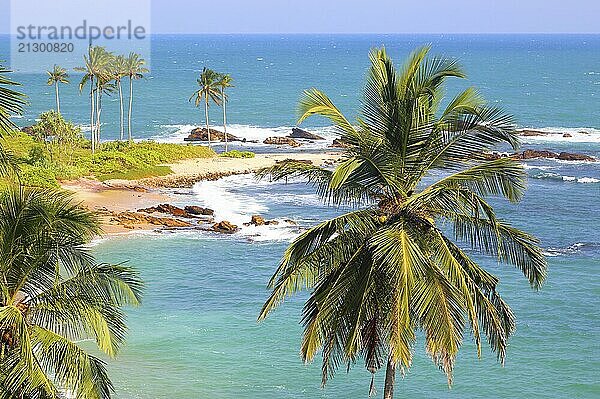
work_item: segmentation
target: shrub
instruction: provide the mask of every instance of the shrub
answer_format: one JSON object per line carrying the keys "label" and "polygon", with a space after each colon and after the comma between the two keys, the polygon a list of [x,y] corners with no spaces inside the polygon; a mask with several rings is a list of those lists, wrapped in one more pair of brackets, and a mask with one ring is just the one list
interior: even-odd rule
{"label": "shrub", "polygon": [[232,150],[227,152],[222,153],[219,155],[220,157],[237,158],[254,158],[256,154],[250,151],[246,151]]}

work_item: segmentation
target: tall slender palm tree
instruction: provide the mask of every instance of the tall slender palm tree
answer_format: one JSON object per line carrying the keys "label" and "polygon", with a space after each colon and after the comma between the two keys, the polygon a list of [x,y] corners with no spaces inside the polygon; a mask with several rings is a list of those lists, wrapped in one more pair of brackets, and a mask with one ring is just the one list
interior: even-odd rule
{"label": "tall slender palm tree", "polygon": [[127,58],[126,61],[127,76],[129,77],[129,98],[128,121],[128,140],[132,142],[131,119],[132,115],[133,93],[133,80],[137,80],[142,78],[145,76],[143,74],[148,72],[149,70],[144,67],[146,61],[138,54],[131,52]]}
{"label": "tall slender palm tree", "polygon": [[69,76],[67,70],[55,64],[53,69],[47,72],[48,76],[47,85],[51,86],[54,85],[55,87],[55,93],[57,109],[57,112],[60,113],[59,84],[61,83],[66,84],[70,83],[69,82]]}
{"label": "tall slender palm tree", "polygon": [[397,370],[407,370],[411,365],[418,331],[422,331],[427,352],[452,384],[452,371],[466,328],[470,329],[480,356],[482,333],[501,362],[505,359],[508,339],[515,327],[515,316],[498,291],[498,279],[466,253],[464,246],[496,258],[521,270],[534,289],[540,288],[546,276],[547,264],[536,238],[512,226],[498,217],[486,196],[501,196],[512,202],[520,201],[525,191],[526,175],[521,165],[514,159],[486,160],[485,152],[498,145],[517,147],[519,143],[510,117],[497,108],[489,107],[473,87],[461,92],[442,109],[442,89],[448,77],[465,77],[456,61],[428,56],[429,47],[425,47],[412,54],[399,73],[384,49],[373,49],[364,95],[362,113],[355,123],[350,123],[326,95],[315,89],[306,91],[300,105],[300,122],[312,115],[324,116],[333,122],[348,146],[343,155],[343,161],[334,171],[300,163],[284,163],[262,171],[260,175],[280,179],[296,176],[305,177],[324,199],[335,205],[354,205],[356,209],[319,224],[299,236],[287,249],[269,284],[273,291],[258,316],[261,321],[288,296],[305,289],[311,291],[303,311],[304,332],[300,351],[305,361],[311,361],[321,348],[323,357],[322,376],[324,384],[343,363],[349,367],[361,358],[372,374],[386,365],[384,399],[392,399]]}
{"label": "tall slender palm tree", "polygon": [[[20,86],[20,84],[12,80],[7,76],[11,71],[0,65],[0,138],[5,133],[10,131],[16,127],[13,121],[10,119],[12,115],[22,115],[23,111],[23,107],[26,103],[26,95],[12,89],[16,86]],[[15,170],[15,164],[13,156],[0,145],[0,174],[5,174]]]}
{"label": "tall slender palm tree", "polygon": [[87,83],[90,82],[90,135],[92,150],[94,153],[97,140],[96,137],[96,119],[96,90],[98,78],[105,67],[107,60],[107,51],[102,47],[98,46],[90,46],[88,49],[88,54],[84,56],[84,66],[75,68],[76,71],[83,72],[84,74],[79,84],[80,93]]}
{"label": "tall slender palm tree", "polygon": [[117,55],[113,61],[112,70],[113,80],[115,81],[119,96],[120,116],[120,137],[121,142],[124,138],[124,110],[123,101],[122,86],[121,82],[124,77],[128,76],[127,62],[125,57],[122,55]]}
{"label": "tall slender palm tree", "polygon": [[0,397],[15,398],[63,398],[65,393],[80,398],[110,398],[113,388],[103,361],[90,353],[76,342],[92,339],[101,351],[111,357],[116,356],[125,339],[126,327],[122,306],[140,304],[142,283],[135,271],[123,265],[98,264],[85,245],[99,230],[98,221],[93,213],[74,203],[71,196],[63,192],[15,188],[4,194],[0,200]]}
{"label": "tall slender palm tree", "polygon": [[225,93],[225,89],[228,88],[234,87],[232,83],[233,81],[231,75],[227,74],[219,74],[219,79],[217,84],[221,91],[221,96],[223,112],[223,124],[225,144],[225,152],[229,151],[228,150],[227,124],[227,115],[226,111],[228,99],[227,95]]}
{"label": "tall slender palm tree", "polygon": [[190,103],[194,99],[195,106],[199,107],[200,103],[204,100],[205,116],[208,142],[209,148],[211,145],[211,139],[209,121],[209,105],[211,101],[218,105],[222,102],[221,93],[219,89],[219,83],[220,75],[216,72],[208,68],[204,67],[197,82],[199,88],[189,99]]}

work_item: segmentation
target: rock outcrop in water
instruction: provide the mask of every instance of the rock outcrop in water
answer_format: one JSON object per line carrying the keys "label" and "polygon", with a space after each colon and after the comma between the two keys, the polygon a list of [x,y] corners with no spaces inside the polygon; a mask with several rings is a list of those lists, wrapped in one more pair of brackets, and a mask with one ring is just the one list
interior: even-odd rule
{"label": "rock outcrop in water", "polygon": [[[188,136],[189,137],[184,138],[184,141],[208,141],[208,130],[204,127],[200,128],[200,127],[192,130]],[[211,141],[225,141],[225,134],[222,132],[214,129],[210,129],[210,135]],[[238,141],[245,142],[245,139],[241,139],[231,134],[227,133],[227,141],[232,142]]]}
{"label": "rock outcrop in water", "polygon": [[214,210],[197,206],[191,205],[193,206],[185,206],[184,210],[189,214],[193,215],[204,216],[213,216],[214,214]]}
{"label": "rock outcrop in water", "polygon": [[273,136],[266,138],[263,142],[264,144],[277,145],[288,145],[292,147],[297,147],[301,145],[301,144],[292,138],[288,137]]}
{"label": "rock outcrop in water", "polygon": [[273,225],[277,225],[280,223],[276,220],[266,220],[260,215],[252,215],[251,220],[249,223],[244,223],[245,226],[249,226],[253,225],[254,226]]}
{"label": "rock outcrop in water", "polygon": [[334,139],[330,147],[337,148],[345,148],[349,147],[348,143],[346,143],[343,139],[339,138],[341,139]]}
{"label": "rock outcrop in water", "polygon": [[157,206],[137,210],[138,212],[149,213],[153,213],[157,212],[160,213],[169,214],[178,217],[184,217],[189,218],[193,216],[185,210],[181,208],[174,206],[170,204],[161,204]]}
{"label": "rock outcrop in water", "polygon": [[596,162],[597,159],[588,155],[577,153],[562,152],[558,153],[546,150],[527,149],[519,153],[509,154],[504,154],[496,152],[485,154],[486,159],[493,160],[505,157],[511,157],[522,160],[541,159],[539,158],[548,159],[556,159],[566,161],[579,161]]}
{"label": "rock outcrop in water", "polygon": [[216,232],[228,234],[232,234],[238,231],[238,226],[235,225],[225,220],[220,222],[216,223],[212,226],[212,229]]}
{"label": "rock outcrop in water", "polygon": [[528,149],[516,155],[517,158],[525,160],[530,159],[542,158],[555,159],[567,161],[583,161],[594,162],[597,160],[590,156],[584,154],[576,153],[563,152],[557,153],[551,151],[545,150],[536,150]]}
{"label": "rock outcrop in water", "polygon": [[125,211],[126,212],[113,213],[110,220],[112,223],[121,225],[126,228],[133,229],[135,225],[142,225],[147,224],[173,228],[190,227],[193,225],[187,221],[171,218],[167,218],[157,217],[140,213]]}
{"label": "rock outcrop in water", "polygon": [[292,127],[292,132],[288,137],[296,139],[318,140],[324,140],[324,138],[318,135],[314,134],[302,129],[295,127],[293,129]]}

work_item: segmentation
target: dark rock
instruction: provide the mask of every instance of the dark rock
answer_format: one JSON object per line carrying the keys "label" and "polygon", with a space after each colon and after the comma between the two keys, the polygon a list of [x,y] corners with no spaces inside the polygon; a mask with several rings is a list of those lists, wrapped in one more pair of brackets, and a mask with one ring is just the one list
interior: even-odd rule
{"label": "dark rock", "polygon": [[556,153],[551,151],[545,150],[537,150],[527,149],[521,153],[515,154],[515,158],[524,160],[531,159],[542,158],[557,159],[567,161],[585,161],[594,162],[597,160],[590,156],[584,154],[576,153],[570,153],[566,152]]}
{"label": "dark rock", "polygon": [[185,210],[181,208],[168,204],[160,204],[159,206],[142,209],[139,209],[138,212],[151,213],[157,212],[161,213],[168,214],[179,217],[191,217],[191,215]]}
{"label": "dark rock", "polygon": [[265,224],[265,220],[262,216],[258,215],[252,215],[251,219],[250,224],[258,226],[263,225]]}
{"label": "dark rock", "polygon": [[289,137],[284,137],[272,136],[274,137],[269,137],[264,140],[263,142],[264,144],[281,145],[288,145],[293,147],[297,147],[301,145],[300,143],[299,143],[295,140]]}
{"label": "dark rock", "polygon": [[232,234],[238,231],[238,226],[234,225],[231,223],[227,221],[222,221],[213,225],[213,231],[220,232],[218,233]]}
{"label": "dark rock", "polygon": [[138,224],[147,224],[158,225],[168,227],[189,227],[192,225],[185,221],[169,218],[161,218],[128,211],[119,213],[113,215],[112,222],[119,224],[127,228],[133,228],[131,226]]}
{"label": "dark rock", "polygon": [[197,206],[185,206],[184,210],[188,213],[192,215],[214,216],[214,210]]}
{"label": "dark rock", "polygon": [[345,148],[349,147],[349,144],[347,143],[342,139],[334,139],[330,147],[339,148]]}
{"label": "dark rock", "polygon": [[[188,137],[184,138],[184,141],[208,141],[208,131],[205,126],[201,128],[196,128],[191,131]],[[225,141],[225,135],[223,132],[210,128],[210,135],[211,141]],[[227,139],[229,142],[238,141],[246,141],[227,133]]]}
{"label": "dark rock", "polygon": [[517,155],[518,160],[519,159],[525,159],[546,158],[557,158],[559,154],[546,150],[538,150],[528,149]]}
{"label": "dark rock", "polygon": [[314,134],[302,129],[295,127],[293,128],[292,129],[292,133],[288,136],[291,138],[301,139],[316,140],[324,140],[324,138],[318,135]]}
{"label": "dark rock", "polygon": [[285,222],[291,225],[297,225],[297,222],[293,221],[295,220],[288,219],[284,219],[284,223]]}
{"label": "dark rock", "polygon": [[543,131],[528,129],[523,129],[518,131],[517,132],[517,133],[523,136],[544,136],[548,135],[548,133]]}
{"label": "dark rock", "polygon": [[265,221],[265,225],[278,225],[279,223],[279,221],[275,220],[271,220],[269,221]]}
{"label": "dark rock", "polygon": [[564,138],[568,138],[572,137],[572,135],[568,133],[564,133],[563,136]]}
{"label": "dark rock", "polygon": [[559,153],[557,158],[560,160],[571,161],[587,161],[594,162],[597,160],[596,159],[590,156],[584,154],[574,153],[563,152]]}

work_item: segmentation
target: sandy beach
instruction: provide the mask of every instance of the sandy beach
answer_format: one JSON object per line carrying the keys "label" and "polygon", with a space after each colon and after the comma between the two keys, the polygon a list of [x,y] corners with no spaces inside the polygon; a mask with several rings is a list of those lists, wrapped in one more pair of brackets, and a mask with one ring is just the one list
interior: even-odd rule
{"label": "sandy beach", "polygon": [[254,173],[260,169],[274,165],[278,162],[288,159],[299,160],[309,160],[315,165],[320,166],[333,163],[340,157],[338,152],[307,153],[295,152],[291,153],[258,154],[253,158],[225,158],[221,157],[189,159],[166,165],[172,169],[173,173],[165,176],[146,178],[138,180],[109,180],[102,182],[90,179],[80,179],[61,183],[63,189],[73,192],[76,200],[82,202],[84,206],[99,213],[101,217],[103,231],[107,235],[130,233],[136,230],[153,230],[161,227],[153,224],[141,223],[126,227],[114,221],[113,215],[124,212],[135,212],[140,209],[171,202],[171,198],[164,188],[175,187],[191,187],[195,182],[207,179],[214,179],[229,175]]}

